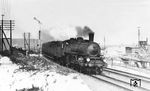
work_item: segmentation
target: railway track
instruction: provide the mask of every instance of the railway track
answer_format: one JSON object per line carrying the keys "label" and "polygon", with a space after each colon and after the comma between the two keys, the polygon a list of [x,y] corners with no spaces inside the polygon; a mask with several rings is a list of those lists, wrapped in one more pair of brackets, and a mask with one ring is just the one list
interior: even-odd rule
{"label": "railway track", "polygon": [[[112,83],[128,89],[134,91],[150,91],[150,86],[149,88],[150,84],[150,80],[149,82],[150,79],[148,77],[144,77],[139,75],[131,74],[126,72],[118,71],[120,70],[109,69],[105,68],[103,74],[99,75],[92,75],[92,77],[97,78],[95,79],[99,78]],[[138,87],[130,86],[130,79],[141,79],[141,86]],[[138,78],[139,77],[141,78]]]}
{"label": "railway track", "polygon": [[120,90],[131,91],[134,91],[123,86],[121,86],[109,80],[103,79],[103,78],[92,75],[91,76],[91,77],[103,82],[107,83],[108,84],[114,86],[112,87],[117,87],[119,91]]}
{"label": "railway track", "polygon": [[106,68],[104,71],[105,75],[114,77],[119,79],[128,83],[130,83],[130,79],[140,79],[141,81],[141,87],[144,88],[148,89],[150,91],[150,78],[143,76],[135,74],[122,71],[118,70],[110,69],[111,68]]}
{"label": "railway track", "polygon": [[108,72],[109,71],[120,74],[125,76],[129,76],[135,78],[142,79],[142,80],[150,83],[150,77],[147,77],[135,74],[131,73],[118,70],[109,68],[106,68],[103,70]]}
{"label": "railway track", "polygon": [[105,81],[110,82],[108,83],[115,84],[117,86],[127,89],[131,91],[150,91],[149,89],[141,87],[136,87],[130,86],[130,83],[120,80],[117,78],[110,77],[105,75],[93,75],[95,76],[91,76],[97,79],[99,78],[104,80]]}

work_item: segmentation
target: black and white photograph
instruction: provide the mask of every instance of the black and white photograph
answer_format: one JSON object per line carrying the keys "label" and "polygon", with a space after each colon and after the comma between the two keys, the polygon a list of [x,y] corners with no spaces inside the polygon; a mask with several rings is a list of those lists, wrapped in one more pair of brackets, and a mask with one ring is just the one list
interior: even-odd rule
{"label": "black and white photograph", "polygon": [[150,20],[150,0],[0,0],[0,91],[150,91]]}

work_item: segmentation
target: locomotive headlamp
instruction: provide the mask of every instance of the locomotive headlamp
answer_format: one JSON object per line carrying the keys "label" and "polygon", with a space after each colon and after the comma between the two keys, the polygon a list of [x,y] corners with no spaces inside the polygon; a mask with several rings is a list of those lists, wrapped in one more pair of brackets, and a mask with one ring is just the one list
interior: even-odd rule
{"label": "locomotive headlamp", "polygon": [[84,59],[81,57],[79,57],[78,60],[82,61]]}
{"label": "locomotive headlamp", "polygon": [[86,58],[86,61],[89,62],[90,60],[90,58]]}

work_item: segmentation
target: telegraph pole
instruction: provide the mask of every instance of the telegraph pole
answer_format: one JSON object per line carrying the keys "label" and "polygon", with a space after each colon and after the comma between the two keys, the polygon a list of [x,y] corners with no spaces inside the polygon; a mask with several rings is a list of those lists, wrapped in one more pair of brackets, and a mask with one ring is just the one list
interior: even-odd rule
{"label": "telegraph pole", "polygon": [[105,35],[104,38],[104,50],[105,48],[105,44],[106,40],[105,39]]}
{"label": "telegraph pole", "polygon": [[142,27],[137,27],[138,29],[138,45],[140,48],[140,43],[139,45],[140,39],[140,28]]}
{"label": "telegraph pole", "polygon": [[30,33],[28,33],[28,49],[30,53]]}
{"label": "telegraph pole", "polygon": [[4,14],[0,15],[2,16],[2,22],[1,26],[2,34],[2,53],[3,51],[3,43],[4,45],[3,35],[4,31],[3,33],[3,22]]}
{"label": "telegraph pole", "polygon": [[23,34],[24,38],[24,48],[26,51],[26,34],[25,33]]}
{"label": "telegraph pole", "polygon": [[27,53],[26,54],[27,56],[30,52],[30,34],[31,36],[30,32],[28,33],[24,33],[24,47]]}

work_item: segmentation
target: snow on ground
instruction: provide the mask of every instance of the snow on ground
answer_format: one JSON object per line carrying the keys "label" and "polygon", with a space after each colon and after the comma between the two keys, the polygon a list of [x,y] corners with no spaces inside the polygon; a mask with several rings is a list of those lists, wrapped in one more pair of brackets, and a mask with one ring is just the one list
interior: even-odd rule
{"label": "snow on ground", "polygon": [[[13,64],[8,57],[1,57],[0,60],[0,74],[1,72],[0,79],[0,91],[125,91],[122,89],[118,89],[118,87],[102,82],[104,81],[99,81],[95,79],[85,75],[77,73],[74,73],[74,72],[66,74],[56,69],[56,67],[51,67],[54,69],[44,70],[38,70],[32,71],[34,70],[28,71],[20,69],[20,66],[16,64]],[[56,66],[55,64],[54,66]],[[35,90],[32,90],[33,89]]]}
{"label": "snow on ground", "polygon": [[118,87],[114,85],[106,83],[102,81],[97,80],[93,78],[86,75],[81,75],[81,77],[84,81],[89,87],[92,91],[128,91],[128,90],[121,88]]}
{"label": "snow on ground", "polygon": [[70,73],[67,75],[61,74],[54,70],[44,70],[28,71],[20,70],[18,65],[12,63],[8,57],[1,57],[0,60],[0,74],[1,72],[0,79],[0,91],[29,91],[29,89],[34,88],[38,89],[35,91],[92,91],[89,88],[83,81],[80,77],[79,74],[75,73]]}
{"label": "snow on ground", "polygon": [[[82,74],[74,73],[63,74],[63,73],[62,69],[61,72],[55,69],[59,66],[53,65],[55,66],[51,67],[53,69],[43,70],[27,71],[19,69],[20,67],[21,66],[12,63],[8,57],[4,57],[0,56],[0,74],[1,72],[0,79],[0,91],[30,91],[28,90],[23,90],[25,89],[29,89],[36,88],[38,89],[34,91],[79,91],[101,91],[99,90],[106,91],[119,91],[121,90],[116,87],[112,86],[106,83],[93,79],[92,78]],[[117,47],[110,47],[105,50],[104,55],[107,59],[108,67],[111,68],[117,69],[124,71],[133,73],[145,76],[150,76],[150,72],[147,71],[142,69],[134,70],[138,68],[133,69],[130,67],[127,68],[119,66],[113,65],[116,64],[120,64],[122,60],[119,57],[124,54],[125,54],[125,48],[124,46],[121,46]],[[38,55],[29,55],[32,56],[40,56]],[[113,64],[112,62],[113,59]]]}

